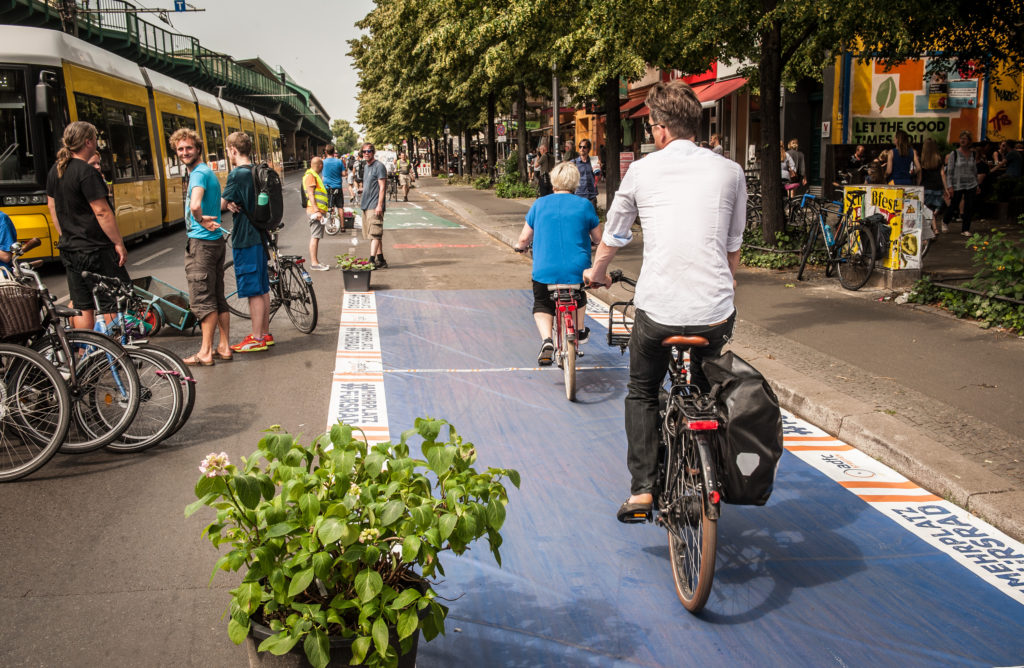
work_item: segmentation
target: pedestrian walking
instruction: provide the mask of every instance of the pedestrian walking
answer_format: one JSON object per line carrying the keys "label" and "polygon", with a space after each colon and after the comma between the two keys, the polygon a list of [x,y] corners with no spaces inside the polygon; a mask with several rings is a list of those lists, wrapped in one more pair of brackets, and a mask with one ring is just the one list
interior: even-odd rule
{"label": "pedestrian walking", "polygon": [[538,148],[538,154],[535,160],[534,167],[537,175],[539,196],[543,197],[553,192],[550,177],[550,173],[555,165],[554,157],[549,154],[546,144],[541,144]]}
{"label": "pedestrian walking", "polygon": [[943,219],[944,229],[948,227],[955,212],[959,210],[962,201],[963,205],[961,236],[971,237],[970,228],[974,212],[976,195],[980,192],[975,155],[970,148],[972,137],[969,131],[962,131],[958,137],[959,146],[948,154],[943,175],[944,188],[949,204]]}
{"label": "pedestrian walking", "polygon": [[595,174],[592,165],[590,152],[591,150],[591,144],[589,139],[582,139],[579,144],[579,155],[569,162],[577,168],[580,177],[578,185],[575,189],[575,194],[588,200],[597,212],[597,191]]}
{"label": "pedestrian walking", "polygon": [[385,196],[388,177],[386,167],[379,161],[375,160],[375,146],[371,143],[365,143],[362,148],[362,152],[365,159],[365,169],[363,175],[364,186],[360,205],[363,213],[363,237],[370,240],[370,248],[371,260],[375,267],[381,269],[388,266],[383,254],[383,224],[385,208]]}

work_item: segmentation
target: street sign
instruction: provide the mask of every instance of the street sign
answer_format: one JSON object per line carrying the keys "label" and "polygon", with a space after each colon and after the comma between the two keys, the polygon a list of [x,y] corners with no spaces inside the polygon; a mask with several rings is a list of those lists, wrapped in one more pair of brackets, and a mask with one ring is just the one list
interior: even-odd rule
{"label": "street sign", "polygon": [[506,135],[506,128],[504,124],[498,123],[500,124],[496,124],[495,129],[496,134],[500,137]]}
{"label": "street sign", "polygon": [[186,4],[185,0],[174,0],[174,12],[186,12]]}

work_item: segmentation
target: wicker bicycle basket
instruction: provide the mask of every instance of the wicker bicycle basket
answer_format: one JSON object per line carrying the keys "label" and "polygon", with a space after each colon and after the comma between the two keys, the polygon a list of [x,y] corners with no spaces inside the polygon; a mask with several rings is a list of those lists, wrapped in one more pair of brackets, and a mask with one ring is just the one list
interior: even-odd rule
{"label": "wicker bicycle basket", "polygon": [[0,339],[6,340],[20,338],[41,330],[40,304],[38,290],[12,282],[0,282]]}

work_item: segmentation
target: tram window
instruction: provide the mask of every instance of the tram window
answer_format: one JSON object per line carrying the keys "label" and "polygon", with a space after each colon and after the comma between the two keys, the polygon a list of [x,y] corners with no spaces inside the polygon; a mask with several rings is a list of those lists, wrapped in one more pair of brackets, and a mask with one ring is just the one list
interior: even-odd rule
{"label": "tram window", "polygon": [[273,153],[273,159],[275,163],[280,164],[283,162],[281,152],[281,144],[280,137],[272,137]]}
{"label": "tram window", "polygon": [[240,131],[240,128],[236,127],[229,127],[228,132],[229,135]]}
{"label": "tram window", "polygon": [[101,159],[101,166],[105,174],[112,174],[115,182],[120,182],[150,177],[154,174],[148,131],[148,124],[144,108],[112,101],[76,92],[75,96],[78,119],[92,123],[98,130],[98,149]]}
{"label": "tram window", "polygon": [[264,134],[259,134],[259,141],[260,153],[262,157],[261,160],[270,160],[270,147],[268,137]]}
{"label": "tram window", "polygon": [[196,130],[196,123],[194,119],[184,116],[163,112],[162,115],[162,121],[165,151],[165,167],[168,176],[177,176],[181,175],[185,172],[179,167],[175,149],[171,148],[169,143],[170,139],[174,132],[183,127]]}
{"label": "tram window", "polygon": [[26,111],[26,95],[24,71],[12,69],[0,69],[0,182],[7,183],[36,182],[29,128],[30,115]]}
{"label": "tram window", "polygon": [[213,169],[219,169],[218,164],[224,154],[224,144],[223,131],[220,125],[212,123],[205,123],[207,161]]}

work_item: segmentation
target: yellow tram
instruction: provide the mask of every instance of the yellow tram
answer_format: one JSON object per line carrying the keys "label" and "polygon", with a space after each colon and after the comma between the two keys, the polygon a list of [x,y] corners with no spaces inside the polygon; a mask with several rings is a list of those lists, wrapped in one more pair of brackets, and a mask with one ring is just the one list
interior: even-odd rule
{"label": "yellow tram", "polygon": [[205,144],[205,158],[223,185],[229,168],[224,146],[228,133],[241,129],[253,137],[254,160],[265,160],[280,172],[283,168],[279,127],[275,121],[63,33],[45,29],[0,25],[0,209],[12,218],[20,240],[38,236],[44,243],[26,257],[56,258],[57,235],[46,206],[45,182],[66,124],[79,119],[92,123],[99,131],[99,150],[104,176],[112,184],[115,216],[124,239],[137,238],[183,221],[183,169],[167,146],[170,135],[181,126],[199,130]]}

